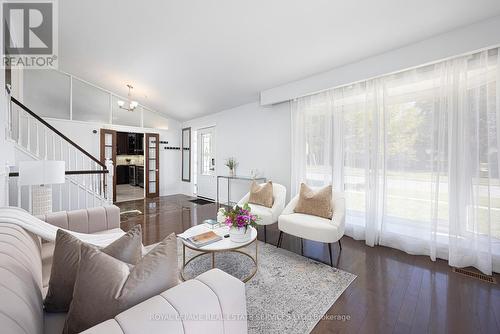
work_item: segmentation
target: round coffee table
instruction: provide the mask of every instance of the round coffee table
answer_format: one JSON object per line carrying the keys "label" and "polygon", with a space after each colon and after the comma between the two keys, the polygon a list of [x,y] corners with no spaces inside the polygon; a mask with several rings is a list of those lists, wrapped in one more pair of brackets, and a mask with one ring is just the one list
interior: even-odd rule
{"label": "round coffee table", "polygon": [[[183,263],[180,271],[180,275],[183,281],[185,281],[184,272],[186,266],[195,259],[206,254],[211,254],[211,269],[215,268],[215,254],[222,252],[233,252],[241,254],[251,259],[254,265],[252,272],[241,281],[246,282],[252,278],[257,271],[257,257],[258,253],[257,230],[253,227],[251,227],[251,237],[249,241],[241,243],[234,242],[230,240],[230,237],[225,238],[223,236],[229,234],[229,227],[223,227],[212,229],[204,224],[191,227],[179,236],[183,244]],[[203,233],[208,231],[212,231],[222,237],[224,239],[202,247],[197,247],[184,239],[186,238]],[[244,252],[240,249],[251,244],[251,243],[255,243],[255,258],[250,254]],[[196,251],[201,253],[189,258],[186,262],[186,248]]]}

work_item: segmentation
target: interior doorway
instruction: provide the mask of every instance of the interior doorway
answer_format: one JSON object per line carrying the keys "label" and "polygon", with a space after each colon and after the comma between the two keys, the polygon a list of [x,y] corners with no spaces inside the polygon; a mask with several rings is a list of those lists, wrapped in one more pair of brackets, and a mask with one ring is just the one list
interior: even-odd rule
{"label": "interior doorway", "polygon": [[146,133],[146,139],[146,143],[145,141],[146,149],[145,161],[146,163],[146,197],[159,197],[159,187],[160,183],[159,174],[159,134]]}
{"label": "interior doorway", "polygon": [[116,169],[116,202],[120,202],[144,199],[144,188],[144,133],[120,132],[116,132]]}
{"label": "interior doorway", "polygon": [[196,176],[197,183],[196,187],[198,197],[202,197],[211,200],[215,200],[216,196],[216,158],[215,160],[216,152],[216,145],[215,126],[206,128],[197,130],[197,159],[196,168],[197,178]]}
{"label": "interior doorway", "polygon": [[100,158],[101,162],[105,164],[107,160],[111,160],[114,168],[113,173],[113,184],[107,184],[105,180],[104,184],[105,192],[107,191],[107,187],[113,187],[113,202],[116,202],[116,152],[117,154],[116,145],[116,131],[108,129],[100,129]]}
{"label": "interior doorway", "polygon": [[100,144],[100,153],[101,161],[104,162],[108,159],[112,160],[114,168],[113,181],[113,185],[104,185],[113,187],[113,202],[123,202],[135,200],[140,200],[146,197],[155,197],[159,196],[160,181],[159,176],[159,134],[149,133],[139,133],[118,131],[107,129],[101,129]]}

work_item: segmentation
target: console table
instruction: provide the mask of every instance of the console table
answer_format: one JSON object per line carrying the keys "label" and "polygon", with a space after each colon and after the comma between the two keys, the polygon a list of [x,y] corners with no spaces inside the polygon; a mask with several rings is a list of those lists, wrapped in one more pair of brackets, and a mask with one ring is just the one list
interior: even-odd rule
{"label": "console table", "polygon": [[218,175],[217,178],[217,203],[219,206],[219,180],[222,179],[227,179],[227,191],[228,189],[227,196],[227,203],[222,203],[231,206],[231,203],[235,204],[235,202],[231,202],[230,199],[230,181],[233,180],[254,181],[259,181],[266,182],[266,178],[264,177],[259,177],[239,176],[230,176]]}

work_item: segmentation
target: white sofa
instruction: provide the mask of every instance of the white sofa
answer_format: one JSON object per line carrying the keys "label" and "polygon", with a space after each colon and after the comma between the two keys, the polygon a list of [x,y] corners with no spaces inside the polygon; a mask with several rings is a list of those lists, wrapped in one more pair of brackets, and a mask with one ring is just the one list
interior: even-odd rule
{"label": "white sofa", "polygon": [[301,238],[301,252],[303,255],[303,239],[326,243],[329,243],[330,263],[333,267],[332,254],[332,243],[339,242],[340,250],[342,249],[340,240],[344,234],[345,228],[345,200],[344,193],[338,192],[332,193],[332,206],[334,210],[332,218],[330,219],[299,213],[295,213],[294,210],[298,202],[299,195],[295,196],[289,203],[278,218],[278,227],[280,231],[277,247],[280,247],[284,233],[292,235]]}
{"label": "white sofa", "polygon": [[[89,329],[86,333],[106,334],[123,333],[247,333],[245,286],[241,281],[217,269],[213,269],[193,279],[180,284],[131,308],[108,320]],[[45,313],[43,309],[43,301],[47,288],[48,276],[50,272],[53,244],[40,242],[39,238],[16,225],[0,221],[0,332],[12,334],[40,333],[61,333],[65,319],[65,313]],[[119,227],[119,209],[115,207],[99,208],[52,214],[42,218],[64,228],[80,230],[80,232],[104,233]]]}
{"label": "white sofa", "polygon": [[264,239],[267,243],[267,230],[266,226],[276,223],[278,220],[279,215],[280,215],[285,207],[286,199],[286,187],[282,185],[277,183],[273,183],[273,204],[271,208],[259,205],[248,203],[250,196],[249,192],[236,204],[241,207],[246,203],[250,204],[249,205],[252,213],[257,215],[261,219],[257,221],[258,225],[264,226]]}

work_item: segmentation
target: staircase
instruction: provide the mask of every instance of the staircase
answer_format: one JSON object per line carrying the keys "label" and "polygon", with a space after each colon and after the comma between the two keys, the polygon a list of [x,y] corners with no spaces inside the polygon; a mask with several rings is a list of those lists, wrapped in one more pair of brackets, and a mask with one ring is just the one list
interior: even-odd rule
{"label": "staircase", "polygon": [[[79,209],[111,204],[113,196],[113,163],[109,160],[103,162],[99,160],[63,134],[31,110],[9,94],[9,101],[7,111],[7,140],[11,142],[15,148],[16,162],[24,160],[60,160],[65,161],[65,184],[52,185],[52,211],[58,211]],[[18,166],[9,167],[7,175],[9,205],[21,207],[32,213],[31,186],[21,186],[19,182]]]}

